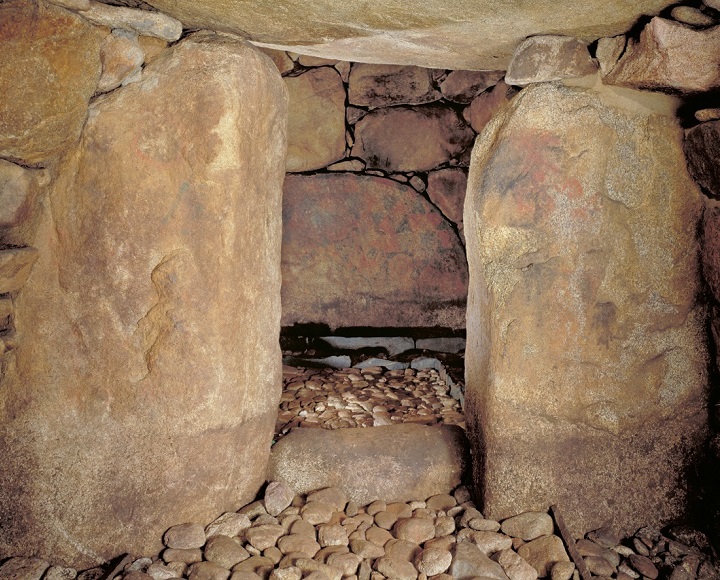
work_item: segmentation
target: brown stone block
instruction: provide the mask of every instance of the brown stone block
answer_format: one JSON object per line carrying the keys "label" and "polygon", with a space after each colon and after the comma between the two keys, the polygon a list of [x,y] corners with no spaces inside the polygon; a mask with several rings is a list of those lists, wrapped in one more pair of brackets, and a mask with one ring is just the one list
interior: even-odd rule
{"label": "brown stone block", "polygon": [[251,500],[263,483],[280,392],[281,370],[279,346],[281,186],[284,175],[286,96],[282,80],[269,59],[245,43],[213,35],[193,34],[146,66],[142,79],[94,102],[79,147],[63,166],[43,210],[35,241],[39,259],[14,303],[14,323],[19,337],[0,387],[0,489],[0,553],[42,553],[83,569],[123,553],[157,554],[162,533],[173,524],[208,521]]}
{"label": "brown stone block", "polygon": [[687,502],[686,473],[707,430],[707,351],[704,307],[696,302],[700,287],[697,224],[703,206],[700,192],[688,175],[682,150],[682,132],[673,115],[672,98],[599,86],[592,88],[539,85],[525,89],[486,129],[473,154],[465,210],[465,228],[470,266],[468,320],[466,414],[476,455],[475,482],[487,517],[499,519],[525,511],[543,511],[557,503],[576,537],[609,522],[627,534],[648,521],[662,524],[682,514]]}
{"label": "brown stone block", "polygon": [[323,322],[332,327],[347,326],[438,326],[463,327],[467,276],[464,254],[460,241],[450,225],[437,210],[410,187],[388,179],[350,174],[325,174],[310,176],[289,176],[285,179],[283,205],[283,327],[298,322]]}
{"label": "brown stone block", "polygon": [[76,142],[85,120],[89,101],[94,92],[101,72],[100,53],[101,31],[73,13],[45,3],[15,0],[0,3],[0,96],[0,156],[22,161],[29,164],[41,163],[66,150]]}

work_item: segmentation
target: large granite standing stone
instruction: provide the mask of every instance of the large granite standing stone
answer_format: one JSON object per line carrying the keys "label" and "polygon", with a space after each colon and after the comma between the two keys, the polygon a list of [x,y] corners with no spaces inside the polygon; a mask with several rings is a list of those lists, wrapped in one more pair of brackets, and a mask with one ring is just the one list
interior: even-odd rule
{"label": "large granite standing stone", "polygon": [[333,67],[318,67],[296,77],[284,77],[289,94],[288,145],[286,168],[287,172],[299,172],[319,169],[331,164],[344,156],[346,144],[345,127],[345,107],[346,93],[340,74]]}
{"label": "large granite standing stone", "polygon": [[42,162],[64,151],[77,141],[87,114],[88,103],[95,90],[101,72],[100,45],[103,35],[101,31],[73,13],[42,2],[28,2],[24,0],[12,0],[0,3],[0,115],[0,156],[32,164]]}
{"label": "large granite standing stone", "polygon": [[40,254],[30,277],[15,300],[16,349],[4,359],[0,398],[0,553],[46,554],[82,570],[126,551],[136,555],[157,553],[164,529],[187,521],[208,521],[253,499],[264,480],[281,384],[279,351],[281,188],[284,172],[286,96],[282,80],[270,60],[249,45],[223,36],[192,35],[147,65],[141,80],[93,103],[79,148],[71,155],[43,208],[43,219],[34,242]]}
{"label": "large granite standing stone", "polygon": [[464,320],[467,273],[463,248],[451,226],[434,207],[408,186],[384,178],[346,174],[319,174],[312,176],[289,175],[285,180],[283,204],[283,254],[282,277],[283,326],[307,322],[323,322],[334,328],[344,326],[440,326],[464,328]]}
{"label": "large granite standing stone", "polygon": [[500,519],[526,511],[542,511],[557,503],[576,537],[607,522],[627,533],[648,522],[663,523],[683,513],[688,492],[685,476],[707,431],[705,310],[697,301],[699,286],[697,224],[702,207],[701,194],[688,175],[682,151],[682,133],[673,116],[673,98],[621,89],[538,85],[523,90],[504,111],[487,126],[473,153],[465,210],[465,229],[470,267],[468,318],[466,411],[476,456],[475,481],[487,518]]}

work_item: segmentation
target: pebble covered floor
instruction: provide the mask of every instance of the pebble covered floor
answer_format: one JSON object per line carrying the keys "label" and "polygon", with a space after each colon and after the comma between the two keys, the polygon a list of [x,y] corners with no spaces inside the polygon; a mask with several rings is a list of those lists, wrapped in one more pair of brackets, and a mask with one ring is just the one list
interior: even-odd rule
{"label": "pebble covered floor", "polygon": [[440,373],[436,369],[417,370],[410,368],[402,370],[387,370],[380,366],[340,369],[307,369],[283,366],[284,386],[276,429],[276,440],[295,427],[303,427],[333,429],[357,427],[369,427],[402,423],[417,423],[425,425],[444,424],[454,424],[465,428],[464,417],[459,402],[449,394],[450,388],[440,377]]}
{"label": "pebble covered floor", "polygon": [[[134,558],[128,555],[113,564],[79,573],[78,580],[120,579],[127,580],[169,580],[177,577],[192,580],[384,580],[535,580],[539,577],[554,580],[577,580],[581,577],[556,531],[554,519],[545,512],[527,512],[499,522],[487,519],[475,507],[466,488],[460,487],[451,494],[441,494],[419,501],[389,504],[381,500],[362,507],[350,501],[341,490],[329,488],[298,497],[284,482],[271,482],[260,499],[234,512],[225,513],[209,524],[187,523],[171,527],[162,537],[166,548],[157,557]],[[608,528],[591,532],[574,545],[594,578],[624,580],[717,580],[718,574],[707,538],[701,533],[681,526],[663,533],[644,527],[634,537],[621,542]],[[0,578],[16,580],[72,580],[76,570],[54,566],[36,558],[12,558],[0,565]]]}
{"label": "pebble covered floor", "polygon": [[[487,518],[476,508],[466,487],[405,503],[387,503],[381,499],[363,507],[350,501],[341,490],[330,488],[299,497],[283,482],[270,482],[259,499],[234,512],[225,513],[209,524],[187,523],[169,528],[163,538],[165,549],[153,558],[126,556],[104,566],[81,572],[58,566],[38,558],[10,558],[0,564],[0,580],[169,580],[182,577],[191,580],[534,580],[582,580],[569,555],[553,519],[547,512],[528,512],[498,522]],[[307,369],[285,366],[283,390],[276,439],[296,426],[333,429],[391,424],[401,422],[464,424],[461,408],[436,370],[387,370],[381,367],[338,369]],[[705,534],[682,526],[660,531],[646,526],[622,542],[609,528],[593,531],[574,543],[588,574],[583,580],[720,580],[716,555]]]}

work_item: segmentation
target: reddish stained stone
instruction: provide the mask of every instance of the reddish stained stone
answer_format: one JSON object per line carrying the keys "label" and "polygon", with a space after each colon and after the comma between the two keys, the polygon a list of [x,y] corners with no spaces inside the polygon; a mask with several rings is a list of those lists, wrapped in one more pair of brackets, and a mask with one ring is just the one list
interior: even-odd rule
{"label": "reddish stained stone", "polygon": [[410,187],[388,179],[350,174],[321,174],[312,176],[288,176],[285,182],[283,260],[283,325],[299,322],[323,322],[333,326],[439,326],[463,327],[467,282],[467,266],[462,245],[451,224],[429,203]]}

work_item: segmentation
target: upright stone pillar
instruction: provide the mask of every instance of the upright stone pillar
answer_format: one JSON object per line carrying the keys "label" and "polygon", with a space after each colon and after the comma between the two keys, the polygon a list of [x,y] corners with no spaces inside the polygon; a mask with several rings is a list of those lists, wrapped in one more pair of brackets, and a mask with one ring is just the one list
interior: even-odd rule
{"label": "upright stone pillar", "polygon": [[203,522],[252,499],[264,481],[281,386],[280,313],[281,192],[285,161],[286,92],[272,61],[246,43],[214,34],[196,34],[184,40],[146,67],[141,80],[100,98],[91,107],[78,149],[67,160],[42,208],[42,220],[33,245],[39,250],[36,265],[14,304],[17,348],[5,357],[0,394],[0,555],[42,555],[83,569],[125,552],[138,555],[158,552],[163,531],[171,525],[192,521]]}
{"label": "upright stone pillar", "polygon": [[479,138],[473,154],[465,211],[465,223],[470,272],[467,360],[467,409],[475,460],[474,481],[486,515],[496,519],[558,503],[573,532],[577,535],[610,522],[626,533],[644,524],[661,524],[681,514],[687,499],[687,473],[707,431],[705,309],[697,301],[699,282],[696,230],[702,205],[699,190],[688,176],[681,146],[682,133],[673,116],[673,100],[666,96],[598,86],[591,88],[546,84],[527,87]]}

